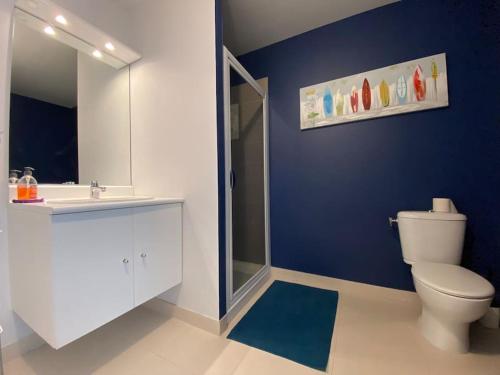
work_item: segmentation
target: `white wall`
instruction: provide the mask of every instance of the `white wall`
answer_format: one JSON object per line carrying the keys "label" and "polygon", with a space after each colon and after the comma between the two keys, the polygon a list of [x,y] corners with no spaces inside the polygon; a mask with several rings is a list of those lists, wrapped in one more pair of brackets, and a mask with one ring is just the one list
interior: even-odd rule
{"label": "white wall", "polygon": [[8,172],[8,124],[10,84],[11,37],[11,23],[13,4],[14,0],[2,0],[0,3],[0,230],[3,230],[0,234],[0,323],[5,331],[2,337],[2,346],[7,345],[17,340],[18,337],[23,337],[29,334],[31,331],[19,318],[15,317],[11,310],[10,299],[10,291],[6,223],[6,204],[8,200],[8,186],[7,182]]}
{"label": "white wall", "polygon": [[216,116],[215,43],[215,0],[147,0],[135,5],[131,10],[134,17],[132,43],[141,52],[144,58],[131,66],[132,157],[133,183],[138,194],[185,197],[183,224],[183,281],[180,287],[164,295],[165,299],[181,307],[218,320],[218,218]]}
{"label": "white wall", "polygon": [[[129,21],[126,16],[129,14],[113,0],[55,0],[56,3],[76,14],[87,21],[99,27],[119,40],[128,43]],[[5,329],[2,338],[2,347],[9,345],[28,335],[33,332],[11,311],[7,243],[7,233],[0,233],[0,324]],[[11,39],[11,22],[14,0],[0,0],[0,131],[8,129],[10,81]],[[8,165],[8,134],[0,134],[1,139],[0,148],[0,230],[6,230],[6,205],[8,193],[7,185]]]}
{"label": "white wall", "polygon": [[[215,63],[215,43],[214,0],[153,0],[137,1],[129,14],[118,7],[116,0],[56,0],[57,3],[126,43],[135,42],[131,45],[145,56],[132,67],[132,156],[133,184],[138,186],[137,193],[164,196],[180,196],[186,199],[183,221],[184,273],[182,286],[164,296],[169,301],[213,319],[218,319],[218,222]],[[9,284],[6,237],[0,234],[0,323],[6,331],[2,336],[2,346],[8,345],[32,332],[15,317],[10,307]],[[10,70],[9,64],[10,20],[13,0],[0,0],[0,129],[7,128],[8,100]],[[7,146],[3,135],[0,147],[0,228],[5,228],[5,203],[7,199]],[[132,15],[135,20],[132,26],[127,15]],[[134,34],[129,40],[129,32]]]}
{"label": "white wall", "polygon": [[103,185],[131,185],[130,150],[130,119],[129,96],[129,67],[118,70],[81,52],[78,52],[78,152],[79,184],[89,184],[91,180],[96,180]]}

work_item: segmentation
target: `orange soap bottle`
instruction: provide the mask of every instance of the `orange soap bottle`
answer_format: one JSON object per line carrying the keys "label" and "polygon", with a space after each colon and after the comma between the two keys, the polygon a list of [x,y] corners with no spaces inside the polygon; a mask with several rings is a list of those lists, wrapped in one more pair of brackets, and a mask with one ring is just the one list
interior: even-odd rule
{"label": "orange soap bottle", "polygon": [[37,199],[38,195],[37,183],[36,179],[32,176],[34,169],[30,167],[24,167],[24,174],[22,178],[18,180],[17,189],[17,200],[33,200]]}

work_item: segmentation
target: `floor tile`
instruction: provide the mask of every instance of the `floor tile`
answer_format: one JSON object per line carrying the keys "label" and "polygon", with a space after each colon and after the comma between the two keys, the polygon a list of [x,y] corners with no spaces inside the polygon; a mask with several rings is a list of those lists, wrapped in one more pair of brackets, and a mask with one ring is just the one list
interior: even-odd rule
{"label": "floor tile", "polygon": [[231,340],[221,354],[204,375],[229,375],[233,374],[236,369],[240,364],[250,350],[250,347]]}
{"label": "floor tile", "polygon": [[48,360],[43,351],[42,351],[38,350],[32,352],[21,357],[16,358],[11,360],[4,364],[4,369],[5,375],[56,375],[57,371],[52,362]]}
{"label": "floor tile", "polygon": [[[225,338],[232,328],[273,281],[269,279],[240,311],[222,336],[217,336],[192,326],[175,318],[168,318],[144,308],[138,308],[57,351],[45,345],[5,364],[6,375],[87,375],[91,374],[142,375],[267,375],[315,375],[323,373],[282,358]],[[500,330],[487,329],[475,323],[471,328],[471,353],[457,354],[445,352],[434,347],[421,336],[416,324],[420,309],[420,302],[416,294],[290,271],[278,270],[277,275],[281,280],[339,291],[340,296],[327,374],[342,375],[448,375],[500,375]]]}
{"label": "floor tile", "polygon": [[225,338],[209,333],[176,319],[171,319],[158,328],[138,343],[140,347],[152,352],[168,360],[178,366],[195,374],[204,374],[213,364],[222,353],[229,343]]}
{"label": "floor tile", "polygon": [[166,360],[152,353],[137,349],[133,349],[126,353],[121,354],[117,356],[110,361],[92,373],[96,375],[168,375],[192,375],[188,372],[183,370]]}
{"label": "floor tile", "polygon": [[302,365],[274,355],[257,349],[252,348],[247,354],[234,373],[234,375],[276,375],[280,374],[293,375],[316,375],[325,374],[324,372],[318,371]]}

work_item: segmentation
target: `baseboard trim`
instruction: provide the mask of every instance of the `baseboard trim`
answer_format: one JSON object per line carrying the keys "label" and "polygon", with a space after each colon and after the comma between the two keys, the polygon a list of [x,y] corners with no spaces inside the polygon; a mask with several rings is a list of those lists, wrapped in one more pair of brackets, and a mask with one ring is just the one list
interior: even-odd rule
{"label": "baseboard trim", "polygon": [[215,320],[189,310],[184,309],[178,306],[159,298],[155,298],[147,302],[142,306],[163,316],[168,317],[174,317],[196,327],[217,335],[221,335],[225,332],[229,325],[243,308],[245,307],[255,294],[256,291],[260,290],[265,283],[271,278],[271,272],[269,272],[264,275],[246,295],[229,311],[226,314],[221,320]]}
{"label": "baseboard trim", "polygon": [[417,296],[416,292],[407,290],[398,289],[355,281],[316,274],[309,273],[282,268],[272,267],[271,272],[273,280],[279,280],[291,282],[297,282],[301,284],[308,285],[310,279],[313,279],[312,284],[316,284],[320,281],[323,281],[335,286],[337,291],[341,291],[346,287],[352,290],[356,290],[360,292],[373,293],[381,293],[384,298],[389,299],[395,299],[399,300],[404,299],[412,300]]}
{"label": "baseboard trim", "polygon": [[174,317],[196,327],[217,335],[220,335],[220,320],[215,320],[189,310],[184,309],[178,306],[159,298],[155,298],[142,305],[142,306],[166,317]]}
{"label": "baseboard trim", "polygon": [[248,290],[246,294],[242,296],[240,300],[227,311],[227,313],[221,318],[220,323],[220,334],[224,333],[227,329],[233,320],[235,319],[242,309],[246,307],[250,301],[259,290],[270,280],[271,276],[271,270],[269,269],[255,284],[252,288]]}
{"label": "baseboard trim", "polygon": [[[343,287],[348,285],[364,292],[382,292],[385,298],[405,299],[412,300],[416,298],[415,292],[406,291],[388,288],[312,274],[304,273],[292,270],[271,267],[269,272],[266,273],[244,297],[225,314],[220,320],[216,320],[183,308],[158,298],[154,298],[141,306],[167,317],[174,317],[196,327],[217,335],[222,335],[243,310],[249,308],[249,303],[252,299],[256,298],[256,294],[263,294],[262,287],[274,280],[280,280],[292,282],[297,282],[307,285],[307,278],[312,277],[317,280],[322,279],[332,281],[336,283],[339,291],[342,291]],[[26,353],[36,349],[45,344],[45,341],[34,333],[2,348],[3,361],[7,362]],[[490,327],[498,328],[498,308],[492,309],[488,320]],[[494,320],[492,324],[490,319]]]}
{"label": "baseboard trim", "polygon": [[23,355],[44,345],[45,341],[39,336],[35,333],[33,333],[9,345],[7,345],[1,349],[2,351],[3,361],[7,362],[15,358]]}

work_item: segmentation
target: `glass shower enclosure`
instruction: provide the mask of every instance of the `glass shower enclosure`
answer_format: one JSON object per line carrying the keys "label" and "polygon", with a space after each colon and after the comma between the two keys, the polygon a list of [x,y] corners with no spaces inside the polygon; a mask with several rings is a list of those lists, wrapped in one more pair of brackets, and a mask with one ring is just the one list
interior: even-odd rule
{"label": "glass shower enclosure", "polygon": [[224,49],[225,133],[226,206],[226,246],[227,304],[228,310],[254,288],[270,269],[269,245],[268,194],[268,134],[267,79],[256,81],[227,49]]}

